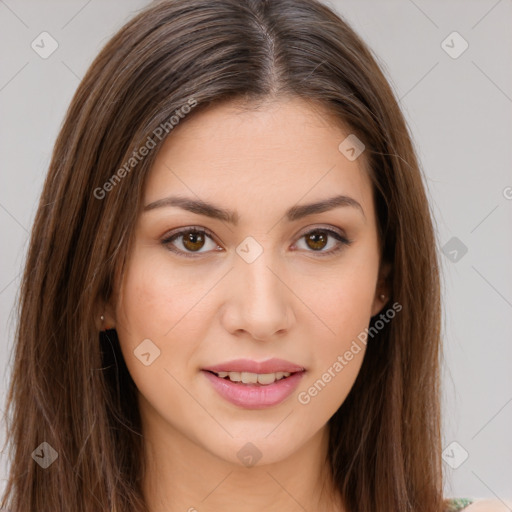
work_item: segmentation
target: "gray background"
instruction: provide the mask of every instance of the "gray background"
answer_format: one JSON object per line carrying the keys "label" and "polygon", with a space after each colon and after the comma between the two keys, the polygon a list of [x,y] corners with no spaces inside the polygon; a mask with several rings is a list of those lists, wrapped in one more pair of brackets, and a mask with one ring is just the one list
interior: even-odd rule
{"label": "gray background", "polygon": [[[396,92],[411,129],[427,179],[427,184],[437,227],[437,235],[443,262],[445,364],[443,371],[444,426],[443,437],[447,495],[510,499],[512,495],[512,278],[512,64],[512,0],[448,1],[406,0],[389,1],[330,1],[371,46]],[[29,232],[53,146],[66,109],[83,74],[102,46],[146,1],[32,1],[0,0],[0,145],[1,162],[0,215],[2,262],[0,269],[0,370],[0,407],[4,408],[9,375],[14,323],[12,309],[17,293]],[[42,31],[48,31],[60,46],[48,59],[42,59],[30,46]],[[441,44],[455,30],[470,44],[458,58],[451,58]],[[5,487],[7,463],[5,452],[0,461],[0,495]],[[446,42],[454,53],[462,49],[461,41],[450,37]],[[0,443],[5,439],[3,424],[0,428]]]}

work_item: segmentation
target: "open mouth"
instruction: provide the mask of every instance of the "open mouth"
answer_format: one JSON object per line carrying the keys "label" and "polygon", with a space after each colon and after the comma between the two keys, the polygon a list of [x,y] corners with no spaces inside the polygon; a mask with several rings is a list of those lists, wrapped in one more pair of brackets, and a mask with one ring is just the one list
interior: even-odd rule
{"label": "open mouth", "polygon": [[239,407],[251,409],[260,409],[277,405],[287,399],[296,389],[305,373],[304,369],[292,372],[279,371],[274,373],[265,373],[213,371],[204,369],[202,373],[217,392],[226,400]]}
{"label": "open mouth", "polygon": [[261,374],[246,372],[215,372],[208,370],[208,372],[213,374],[222,379],[235,383],[246,385],[266,386],[290,377],[294,372],[280,372]]}
{"label": "open mouth", "polygon": [[250,409],[260,409],[277,405],[286,400],[294,392],[306,373],[304,366],[282,359],[272,358],[260,362],[249,359],[237,359],[202,368],[202,373],[209,383],[218,394],[226,400],[239,407]]}

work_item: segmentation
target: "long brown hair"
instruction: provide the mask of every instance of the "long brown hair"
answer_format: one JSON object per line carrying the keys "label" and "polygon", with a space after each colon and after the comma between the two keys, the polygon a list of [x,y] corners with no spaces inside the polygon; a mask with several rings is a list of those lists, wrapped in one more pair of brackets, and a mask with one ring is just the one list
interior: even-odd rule
{"label": "long brown hair", "polygon": [[[373,182],[383,260],[391,264],[389,303],[398,301],[404,309],[370,341],[360,372],[348,397],[330,420],[328,467],[349,511],[379,512],[400,511],[437,512],[443,509],[439,393],[440,334],[441,317],[439,271],[435,236],[423,179],[407,127],[396,100],[371,51],[342,18],[315,0],[173,0],[151,5],[126,24],[104,47],[77,88],[56,143],[32,232],[20,294],[13,372],[8,395],[7,433],[11,448],[9,480],[2,504],[14,512],[41,511],[147,511],[142,490],[144,445],[134,383],[126,369],[115,330],[98,333],[99,302],[110,299],[115,272],[122,272],[138,214],[146,176],[165,137],[154,136],[159,126],[172,138],[172,116],[196,102],[188,117],[215,102],[245,99],[249,107],[270,98],[296,95],[324,108],[366,144],[364,156]],[[35,462],[34,451],[48,450],[46,441],[59,456],[46,470]],[[156,147],[133,165],[134,154],[151,138]]]}

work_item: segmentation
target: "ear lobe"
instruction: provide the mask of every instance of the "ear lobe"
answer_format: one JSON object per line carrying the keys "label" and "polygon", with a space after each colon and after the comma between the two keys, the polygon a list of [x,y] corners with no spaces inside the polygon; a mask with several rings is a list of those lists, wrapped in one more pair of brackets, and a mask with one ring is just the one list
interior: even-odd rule
{"label": "ear lobe", "polygon": [[113,308],[110,303],[106,303],[102,302],[98,308],[95,320],[97,327],[99,331],[106,331],[104,330],[115,328],[115,317]]}
{"label": "ear lobe", "polygon": [[105,330],[115,328],[116,323],[115,318],[114,310],[110,303],[105,304],[105,309],[103,315],[104,318],[103,323],[103,329]]}
{"label": "ear lobe", "polygon": [[378,281],[376,288],[373,302],[371,315],[372,317],[376,315],[382,311],[389,300],[390,294],[389,277],[392,268],[391,263],[386,262],[381,265]]}
{"label": "ear lobe", "polygon": [[[383,310],[385,305],[387,302],[387,295],[383,294],[376,294],[372,306],[371,317],[375,316]],[[384,295],[384,298],[381,298],[380,295]]]}

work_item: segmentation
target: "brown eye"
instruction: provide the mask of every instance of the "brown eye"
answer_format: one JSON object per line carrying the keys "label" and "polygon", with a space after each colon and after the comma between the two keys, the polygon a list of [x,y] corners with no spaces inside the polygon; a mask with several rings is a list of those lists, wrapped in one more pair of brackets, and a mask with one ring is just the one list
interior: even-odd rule
{"label": "brown eye", "polygon": [[326,246],[328,238],[324,232],[320,231],[315,231],[305,235],[306,242],[308,246],[312,249],[317,250],[321,250]]}
{"label": "brown eye", "polygon": [[[194,257],[196,252],[199,255],[209,251],[212,249],[214,250],[219,247],[214,242],[211,234],[208,233],[205,229],[199,228],[189,228],[172,233],[164,238],[161,243],[171,251],[186,257]],[[213,247],[208,248],[208,242],[210,242]],[[202,250],[205,246],[207,250]]]}
{"label": "brown eye", "polygon": [[185,235],[183,235],[183,239],[182,244],[187,250],[194,251],[201,249],[205,243],[205,239],[203,233],[198,232],[190,232]]}
{"label": "brown eye", "polygon": [[[318,228],[305,233],[300,237],[300,241],[305,240],[306,252],[314,252],[318,253],[318,256],[328,256],[336,253],[352,243],[352,241],[345,238],[342,234],[330,229],[324,229]],[[329,245],[329,239],[333,239],[337,241],[337,243],[331,244],[331,248],[327,250],[323,250]]]}
{"label": "brown eye", "polygon": [[[213,235],[204,228],[190,227],[169,234],[160,242],[169,250],[181,256],[188,257],[192,257],[214,251],[223,250],[213,241]],[[304,240],[306,245],[306,252],[314,252],[321,256],[328,256],[338,252],[346,246],[349,246],[352,242],[336,231],[329,229],[325,229],[317,228],[306,233],[300,237],[300,241]],[[329,239],[333,239],[338,242],[333,244],[329,250],[324,250],[329,244]],[[212,244],[208,249],[208,241]],[[202,250],[205,246],[207,250]]]}

